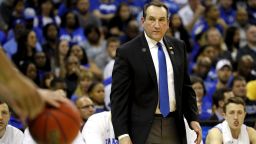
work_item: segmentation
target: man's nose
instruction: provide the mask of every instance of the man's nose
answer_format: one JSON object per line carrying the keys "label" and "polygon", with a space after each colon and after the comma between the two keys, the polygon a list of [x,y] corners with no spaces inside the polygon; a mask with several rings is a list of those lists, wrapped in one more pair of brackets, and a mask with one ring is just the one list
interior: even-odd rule
{"label": "man's nose", "polygon": [[155,26],[157,28],[161,27],[160,26],[158,19],[157,21],[156,19],[154,27]]}
{"label": "man's nose", "polygon": [[234,117],[234,119],[238,119],[238,114],[235,114]]}

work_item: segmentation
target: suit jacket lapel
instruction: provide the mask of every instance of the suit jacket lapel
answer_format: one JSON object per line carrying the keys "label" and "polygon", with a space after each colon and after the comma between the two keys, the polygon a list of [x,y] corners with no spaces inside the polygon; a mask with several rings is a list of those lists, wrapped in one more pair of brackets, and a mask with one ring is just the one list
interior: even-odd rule
{"label": "suit jacket lapel", "polygon": [[156,73],[152,57],[147,43],[146,39],[144,35],[144,33],[142,33],[141,36],[141,43],[142,45],[140,47],[140,52],[147,68],[148,68],[148,70],[155,85],[157,85],[157,80]]}

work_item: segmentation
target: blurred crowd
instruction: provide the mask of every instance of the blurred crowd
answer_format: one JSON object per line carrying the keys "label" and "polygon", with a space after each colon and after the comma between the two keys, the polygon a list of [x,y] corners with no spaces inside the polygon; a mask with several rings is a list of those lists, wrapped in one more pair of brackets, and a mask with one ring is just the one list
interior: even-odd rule
{"label": "blurred crowd", "polygon": [[[122,44],[132,39],[144,30],[140,27],[140,21],[142,14],[143,5],[151,0],[0,0],[0,45],[21,72],[32,80],[40,87],[53,90],[62,89],[67,92],[67,97],[76,104],[82,115],[84,122],[94,113],[111,110],[110,102],[111,78],[116,49]],[[256,0],[161,0],[167,5],[171,14],[169,18],[170,22],[170,28],[166,35],[183,40],[186,45],[189,65],[188,69],[191,76],[192,86],[196,93],[199,112],[199,119],[204,127],[212,126],[224,120],[222,113],[225,101],[231,97],[242,97],[246,104],[246,116],[245,121],[249,126],[254,126],[256,117]],[[18,128],[24,129],[17,121],[14,115],[9,122]]]}

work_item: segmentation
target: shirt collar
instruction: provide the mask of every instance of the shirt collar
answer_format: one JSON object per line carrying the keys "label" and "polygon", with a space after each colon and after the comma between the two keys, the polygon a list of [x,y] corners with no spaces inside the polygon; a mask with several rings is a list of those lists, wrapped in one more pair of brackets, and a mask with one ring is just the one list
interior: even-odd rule
{"label": "shirt collar", "polygon": [[[148,36],[144,30],[144,34],[147,41],[148,45],[150,49],[156,47],[157,41],[154,40],[149,37]],[[163,45],[161,46],[164,46],[163,40],[162,38],[159,42]]]}

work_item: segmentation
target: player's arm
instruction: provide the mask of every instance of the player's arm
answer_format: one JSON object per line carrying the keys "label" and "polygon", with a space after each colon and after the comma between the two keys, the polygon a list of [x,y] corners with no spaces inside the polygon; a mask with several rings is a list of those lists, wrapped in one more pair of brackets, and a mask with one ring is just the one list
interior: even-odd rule
{"label": "player's arm", "polygon": [[251,144],[256,144],[256,130],[251,127],[247,127],[247,129],[250,141]]}
{"label": "player's arm", "polygon": [[210,129],[206,138],[206,144],[222,144],[222,134],[218,128],[212,128],[211,131]]}
{"label": "player's arm", "polygon": [[35,84],[22,74],[18,71],[12,63],[6,56],[0,46],[0,100],[7,102],[12,108],[20,117],[23,121],[24,120],[28,117],[30,118],[34,118],[37,114],[41,112],[41,111],[44,106],[44,102],[45,102],[53,106],[57,107],[59,106],[58,102],[60,101],[64,101],[65,100],[63,96],[66,94],[62,91],[52,91],[39,89]]}
{"label": "player's arm", "polygon": [[1,100],[6,101],[14,110],[19,116],[23,118],[27,117],[32,118],[36,116],[42,109],[44,104],[42,99],[39,95],[37,88],[33,82],[32,82],[18,71],[12,63],[7,57],[1,48],[0,49],[0,69],[1,67],[0,74],[0,96]]}

